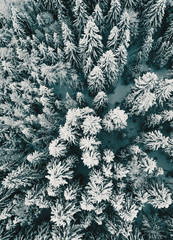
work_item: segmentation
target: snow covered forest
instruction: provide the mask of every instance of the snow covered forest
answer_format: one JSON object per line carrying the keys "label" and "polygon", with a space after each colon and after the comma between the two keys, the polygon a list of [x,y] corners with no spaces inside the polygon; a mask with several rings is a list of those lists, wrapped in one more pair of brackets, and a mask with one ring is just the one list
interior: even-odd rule
{"label": "snow covered forest", "polygon": [[173,240],[173,73],[173,0],[0,0],[0,240]]}

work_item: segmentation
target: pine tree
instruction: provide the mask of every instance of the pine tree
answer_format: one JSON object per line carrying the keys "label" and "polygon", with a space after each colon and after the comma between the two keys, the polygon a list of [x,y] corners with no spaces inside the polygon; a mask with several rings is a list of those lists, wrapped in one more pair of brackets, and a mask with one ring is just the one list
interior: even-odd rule
{"label": "pine tree", "polygon": [[84,0],[75,0],[75,5],[73,9],[73,10],[75,17],[74,26],[78,29],[79,35],[80,38],[82,31],[83,33],[83,29],[86,24],[88,19],[87,6]]}
{"label": "pine tree", "polygon": [[[101,54],[103,50],[102,37],[99,33],[99,30],[94,21],[92,17],[91,16],[88,20],[84,30],[84,34],[83,35],[81,39],[80,37],[79,45],[80,53],[83,59],[83,67],[85,66],[89,58],[91,58],[92,61],[96,61]],[[88,74],[88,72],[85,72],[85,74]]]}
{"label": "pine tree", "polygon": [[169,138],[164,136],[159,130],[156,130],[154,131],[142,134],[142,136],[140,140],[139,141],[144,144],[145,147],[151,150],[159,150],[157,149],[162,148],[164,149],[168,144],[168,140]]}
{"label": "pine tree", "polygon": [[17,167],[17,169],[13,170],[3,179],[2,184],[4,188],[8,188],[9,189],[13,188],[16,189],[25,187],[30,186],[32,186],[33,183],[38,181],[41,177],[39,172],[34,169],[32,169],[29,165],[25,164],[21,164],[23,165]]}
{"label": "pine tree", "polygon": [[66,142],[70,144],[77,144],[77,140],[78,134],[76,130],[67,124],[63,125],[65,126],[60,126],[59,131],[59,135],[60,139],[61,139]]}
{"label": "pine tree", "polygon": [[167,208],[172,204],[171,193],[164,185],[163,183],[157,182],[153,185],[152,185],[148,191],[149,195],[149,203],[152,204],[153,207],[161,209],[162,208]]}
{"label": "pine tree", "polygon": [[105,130],[109,132],[116,130],[120,130],[126,128],[127,124],[128,115],[126,114],[124,110],[120,110],[120,108],[118,107],[112,110],[112,108],[104,117],[102,123]]}
{"label": "pine tree", "polygon": [[98,166],[101,159],[100,153],[99,152],[95,150],[96,151],[91,151],[87,150],[83,152],[82,155],[81,159],[83,160],[84,165],[88,167],[89,168],[91,168],[95,166]]}
{"label": "pine tree", "polygon": [[107,14],[106,19],[107,25],[108,23],[111,27],[112,29],[117,23],[120,15],[121,9],[121,5],[119,1],[120,0],[111,0],[110,7],[110,8]]}
{"label": "pine tree", "polygon": [[64,201],[57,199],[55,203],[51,207],[51,221],[56,224],[57,227],[66,227],[70,226],[70,224],[74,219],[74,215],[78,212],[80,211],[78,207],[77,209],[76,202],[72,201]]}
{"label": "pine tree", "polygon": [[95,8],[92,15],[93,15],[93,17],[95,24],[99,27],[100,31],[102,30],[103,26],[103,19],[104,19],[102,10],[99,3],[97,4],[96,4]]}
{"label": "pine tree", "polygon": [[161,45],[156,53],[156,56],[154,60],[154,63],[160,68],[164,67],[168,62],[171,57],[172,57],[173,53],[173,47],[171,43],[172,42],[167,41],[163,41]]}
{"label": "pine tree", "polygon": [[115,156],[112,150],[108,149],[104,149],[103,154],[103,159],[105,162],[109,164],[110,163],[114,161]]}
{"label": "pine tree", "polygon": [[66,162],[68,163],[57,162],[59,161],[53,161],[55,162],[51,162],[47,165],[48,175],[45,177],[49,179],[50,186],[51,185],[56,188],[58,188],[62,185],[64,185],[68,183],[73,177],[73,171],[71,170],[72,166],[72,163]]}
{"label": "pine tree", "polygon": [[87,80],[89,90],[92,94],[96,94],[101,91],[105,89],[105,81],[103,72],[100,66],[95,66],[91,72],[90,73]]}
{"label": "pine tree", "polygon": [[80,225],[76,224],[69,224],[71,225],[60,227],[56,227],[58,226],[53,225],[53,230],[51,234],[52,234],[52,240],[64,240],[62,239],[71,240],[82,240],[83,238],[84,233],[82,233],[82,230]]}
{"label": "pine tree", "polygon": [[73,67],[74,65],[79,66],[79,62],[78,51],[77,47],[74,43],[74,37],[72,33],[72,32],[68,26],[65,22],[62,22],[62,34],[64,45],[64,52],[66,56],[66,59]]}
{"label": "pine tree", "polygon": [[144,26],[150,28],[148,27],[153,27],[156,31],[158,26],[159,27],[160,27],[162,22],[163,17],[164,17],[166,5],[167,0],[157,0],[155,3],[149,2],[148,6],[146,8],[143,12],[143,16]]}
{"label": "pine tree", "polygon": [[90,174],[90,180],[87,186],[86,187],[87,193],[94,203],[101,203],[103,201],[108,201],[111,195],[112,191],[113,184],[112,181],[110,181],[108,182],[101,177],[99,172],[93,171]]}
{"label": "pine tree", "polygon": [[156,96],[157,100],[160,105],[164,105],[162,104],[169,99],[170,99],[171,95],[173,91],[173,79],[160,79],[160,80],[157,85],[155,91]]}
{"label": "pine tree", "polygon": [[101,119],[100,117],[88,115],[83,122],[83,125],[82,123],[81,127],[83,131],[84,135],[97,135],[100,131],[102,128],[101,123]]}
{"label": "pine tree", "polygon": [[154,215],[150,214],[152,215],[147,214],[149,215],[144,215],[142,221],[142,229],[144,232],[144,236],[148,237],[147,238],[147,239],[152,240],[161,240],[163,237],[162,231],[163,233],[162,227],[161,227],[163,223],[160,220],[156,214]]}
{"label": "pine tree", "polygon": [[113,54],[112,50],[109,50],[105,52],[101,57],[99,61],[100,65],[100,67],[105,74],[106,78],[107,76],[107,82],[108,80],[107,85],[110,86],[115,86],[116,82],[117,82],[118,66],[114,53]]}
{"label": "pine tree", "polygon": [[93,106],[95,110],[103,110],[107,107],[108,103],[108,98],[106,94],[104,94],[106,93],[102,91],[98,93],[95,97],[92,104],[93,104]]}
{"label": "pine tree", "polygon": [[107,44],[107,48],[109,48],[115,51],[116,47],[117,47],[118,41],[117,42],[119,34],[119,30],[117,26],[114,26],[111,30],[109,35],[108,37]]}
{"label": "pine tree", "polygon": [[54,157],[64,157],[66,155],[67,151],[67,147],[65,143],[61,142],[60,138],[58,138],[54,140],[49,144],[49,154],[53,156]]}
{"label": "pine tree", "polygon": [[121,75],[124,69],[124,67],[127,62],[127,51],[124,45],[122,43],[117,49],[115,52],[115,59],[116,59],[119,71],[120,76]]}
{"label": "pine tree", "polygon": [[124,10],[121,16],[120,20],[117,25],[120,31],[120,39],[122,39],[122,37],[124,34],[126,30],[130,30],[130,16],[128,11],[126,10],[128,9],[124,9]]}
{"label": "pine tree", "polygon": [[101,143],[101,142],[96,139],[96,137],[92,136],[85,136],[87,137],[82,137],[80,140],[80,141],[79,145],[81,150],[84,151],[94,151],[98,150],[98,148]]}
{"label": "pine tree", "polygon": [[149,33],[146,37],[144,43],[142,47],[142,56],[145,62],[146,60],[147,62],[150,53],[152,49],[153,41],[154,41],[152,37],[153,33],[153,32],[152,28]]}
{"label": "pine tree", "polygon": [[158,78],[156,74],[148,72],[141,77],[139,77],[136,79],[135,80],[135,85],[136,86],[132,87],[132,93],[127,96],[126,101],[128,107],[129,105],[131,114],[135,114],[138,115],[143,114],[149,110],[149,108],[150,108],[156,104],[156,95],[157,94],[153,93],[153,89],[156,87],[158,80]]}
{"label": "pine tree", "polygon": [[138,3],[138,0],[123,0],[122,3],[123,1],[124,8],[128,8],[132,9],[135,8]]}

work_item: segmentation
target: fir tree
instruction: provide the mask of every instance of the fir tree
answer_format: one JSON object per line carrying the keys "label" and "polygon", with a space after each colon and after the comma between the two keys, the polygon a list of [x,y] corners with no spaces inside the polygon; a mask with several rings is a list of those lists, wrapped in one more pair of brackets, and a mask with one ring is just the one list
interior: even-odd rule
{"label": "fir tree", "polygon": [[138,140],[143,143],[145,147],[151,150],[159,150],[157,149],[162,148],[164,149],[167,145],[168,144],[168,140],[169,138],[164,136],[159,130],[156,130],[154,131],[142,134],[142,136],[141,140]]}
{"label": "fir tree", "polygon": [[120,15],[121,9],[121,5],[119,1],[120,0],[111,0],[110,7],[110,8],[107,14],[106,21],[109,25],[110,24],[111,27],[114,27],[117,23]]}
{"label": "fir tree", "polygon": [[[80,37],[79,47],[81,56],[83,57],[83,67],[85,66],[89,58],[91,58],[91,61],[96,61],[101,54],[103,50],[102,37],[99,33],[99,30],[94,21],[92,17],[91,16],[88,20],[84,30],[84,34],[83,35],[81,39]],[[88,74],[88,72],[85,72],[85,74]]]}
{"label": "fir tree", "polygon": [[107,85],[109,86],[113,86],[115,85],[117,81],[118,67],[114,53],[111,51],[113,50],[109,50],[105,52],[101,57],[99,61],[100,62],[100,66],[102,70],[105,74],[107,78]]}
{"label": "fir tree", "polygon": [[75,17],[74,26],[78,29],[79,33],[79,38],[80,36],[83,31],[83,29],[87,22],[88,18],[87,6],[84,0],[75,0],[75,5],[73,9],[73,10]]}
{"label": "fir tree", "polygon": [[126,114],[124,110],[120,110],[120,108],[118,107],[114,109],[109,111],[104,117],[102,123],[104,127],[105,130],[109,132],[116,130],[120,130],[126,128],[127,124],[128,115]]}
{"label": "fir tree", "polygon": [[146,8],[143,12],[143,16],[144,26],[147,27],[153,27],[156,31],[157,27],[160,27],[165,13],[166,3],[168,1],[164,0],[157,0],[154,4],[151,2],[149,2],[148,6]]}
{"label": "fir tree", "polygon": [[164,184],[159,182],[158,184],[157,182],[152,186],[151,187],[148,192],[149,194],[149,203],[153,205],[153,207],[161,209],[159,208],[168,208],[172,203],[171,194],[169,190],[170,189],[167,189],[164,185]]}
{"label": "fir tree", "polygon": [[72,166],[72,163],[63,163],[55,161],[54,162],[50,162],[47,166],[48,174],[50,174],[45,177],[48,178],[50,182],[50,186],[51,185],[54,187],[58,188],[62,185],[64,185],[68,183],[68,181],[72,179],[72,177],[73,171],[71,170]]}
{"label": "fir tree", "polygon": [[109,35],[108,37],[107,44],[107,48],[113,49],[115,52],[116,46],[117,48],[118,40],[117,42],[119,34],[119,30],[117,26],[114,26],[111,30]]}
{"label": "fir tree", "polygon": [[93,105],[95,110],[103,110],[107,107],[108,103],[108,98],[106,94],[102,91],[98,93],[95,97],[93,101]]}
{"label": "fir tree", "polygon": [[87,80],[89,90],[92,94],[96,94],[101,91],[105,89],[105,80],[103,72],[100,66],[95,66],[91,72],[90,73]]}

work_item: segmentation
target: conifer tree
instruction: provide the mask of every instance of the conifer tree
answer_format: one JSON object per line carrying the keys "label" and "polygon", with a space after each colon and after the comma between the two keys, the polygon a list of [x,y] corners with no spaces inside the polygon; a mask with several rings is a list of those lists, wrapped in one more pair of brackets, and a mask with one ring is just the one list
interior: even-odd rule
{"label": "conifer tree", "polygon": [[118,68],[118,67],[114,53],[113,54],[112,50],[109,50],[105,52],[101,57],[99,61],[100,65],[101,68],[107,78],[107,80],[106,85],[109,86],[115,86],[116,82],[117,82]]}
{"label": "conifer tree", "polygon": [[117,26],[114,26],[111,30],[109,35],[108,37],[107,44],[107,48],[113,49],[115,52],[115,50],[117,46],[118,42],[117,42],[119,34],[119,30]]}
{"label": "conifer tree", "polygon": [[104,117],[102,123],[104,127],[105,130],[109,132],[116,130],[120,130],[126,128],[127,124],[127,121],[128,117],[124,110],[122,110],[118,107],[112,110],[112,108]]}
{"label": "conifer tree", "polygon": [[93,105],[95,110],[103,110],[107,107],[108,103],[108,98],[106,94],[104,94],[106,93],[102,91],[98,93],[95,97],[93,101]]}
{"label": "conifer tree", "polygon": [[147,62],[150,53],[152,49],[152,45],[154,40],[153,40],[152,36],[153,34],[153,30],[151,29],[149,33],[146,37],[144,43],[142,47],[142,56],[145,62],[146,60]]}
{"label": "conifer tree", "polygon": [[105,88],[105,80],[102,69],[101,70],[100,66],[95,66],[91,72],[90,73],[87,80],[89,90],[92,94],[96,94],[100,91],[104,90]]}
{"label": "conifer tree", "polygon": [[106,17],[106,21],[111,27],[112,28],[117,24],[121,11],[121,5],[119,1],[120,0],[111,0],[110,7],[110,8],[108,12]]}
{"label": "conifer tree", "polygon": [[87,6],[84,0],[75,0],[75,5],[73,9],[73,10],[75,17],[74,26],[78,29],[79,35],[80,38],[82,31],[83,33],[84,26],[86,25],[88,18]]}
{"label": "conifer tree", "polygon": [[145,147],[151,150],[159,150],[157,149],[162,148],[164,149],[168,144],[168,140],[169,138],[164,136],[159,130],[156,130],[154,131],[142,134],[142,137],[140,141],[144,144]]}
{"label": "conifer tree", "polygon": [[151,187],[148,192],[149,192],[149,203],[153,205],[153,207],[161,209],[159,208],[168,208],[172,203],[171,194],[169,190],[169,189],[166,188],[163,183],[157,182],[152,186]]}
{"label": "conifer tree", "polygon": [[124,45],[122,43],[117,49],[115,52],[115,59],[116,59],[119,71],[120,76],[121,75],[124,69],[124,67],[127,62],[127,51]]}
{"label": "conifer tree", "polygon": [[127,96],[126,100],[127,106],[131,107],[130,108],[130,113],[138,115],[143,114],[149,110],[149,108],[156,104],[156,95],[157,94],[153,93],[153,90],[157,84],[158,80],[158,78],[156,74],[148,72],[141,77],[140,77],[137,79],[135,79],[135,85],[132,89],[132,93]]}
{"label": "conifer tree", "polygon": [[64,51],[66,56],[66,60],[73,66],[74,65],[79,66],[79,62],[78,51],[77,47],[74,43],[74,37],[71,30],[69,29],[68,25],[64,22],[62,22],[62,35],[64,43]]}
{"label": "conifer tree", "polygon": [[96,4],[95,8],[92,15],[93,15],[93,17],[95,24],[99,27],[100,31],[102,31],[103,25],[103,19],[104,19],[102,10],[99,3],[97,4]]}
{"label": "conifer tree", "polygon": [[[83,66],[84,68],[90,58],[91,60],[91,62],[90,63],[92,68],[93,62],[95,62],[101,54],[103,50],[102,37],[99,33],[99,30],[94,21],[92,17],[91,16],[88,20],[84,30],[84,34],[83,35],[81,39],[80,37],[79,45],[80,53],[83,59]],[[85,72],[86,76],[88,73],[86,70]]]}
{"label": "conifer tree", "polygon": [[149,27],[153,27],[155,31],[158,28],[156,27],[160,27],[162,22],[163,17],[164,17],[166,5],[167,0],[158,0],[154,3],[153,4],[151,0],[148,5],[144,11],[143,12],[143,17],[144,25],[146,28]]}

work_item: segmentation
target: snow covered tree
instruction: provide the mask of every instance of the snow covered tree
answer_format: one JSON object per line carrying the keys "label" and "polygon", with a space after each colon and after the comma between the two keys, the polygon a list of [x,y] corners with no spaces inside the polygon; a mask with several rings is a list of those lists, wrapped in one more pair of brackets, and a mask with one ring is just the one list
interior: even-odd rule
{"label": "snow covered tree", "polygon": [[16,167],[18,168],[11,171],[13,172],[11,172],[4,178],[2,182],[2,186],[5,188],[12,189],[12,188],[16,189],[25,187],[30,186],[32,186],[33,183],[38,181],[41,177],[39,172],[34,169],[32,169],[29,165],[25,164],[21,164],[23,165]]}
{"label": "snow covered tree", "polygon": [[108,98],[105,92],[102,91],[98,93],[95,97],[92,104],[93,104],[94,109],[97,110],[103,110],[107,107],[108,103]]}
{"label": "snow covered tree", "polygon": [[152,127],[150,126],[154,127],[158,125],[162,122],[162,116],[158,114],[152,114],[148,116],[147,119],[147,126]]}
{"label": "snow covered tree", "polygon": [[159,68],[161,68],[165,66],[168,62],[171,57],[172,57],[173,53],[173,47],[170,41],[163,41],[161,45],[157,51],[155,55],[154,62]]}
{"label": "snow covered tree", "polygon": [[136,202],[134,202],[132,197],[127,196],[125,200],[125,203],[123,207],[119,212],[120,217],[124,220],[126,221],[124,222],[133,222],[135,218],[136,218],[139,211],[139,207],[134,203]]}
{"label": "snow covered tree", "polygon": [[152,215],[154,214],[146,215],[144,215],[142,219],[142,229],[144,232],[144,236],[148,238],[146,239],[153,240],[161,240],[163,237],[163,231],[162,227],[161,227],[163,223],[161,221],[157,215],[156,214]]}
{"label": "snow covered tree", "polygon": [[91,72],[90,73],[88,77],[87,82],[89,90],[92,94],[96,94],[101,91],[104,90],[105,86],[105,80],[103,72],[101,68],[99,67],[101,66],[95,66]]}
{"label": "snow covered tree", "polygon": [[67,226],[63,226],[59,227],[55,225],[52,226],[53,230],[51,234],[52,234],[52,240],[64,240],[62,239],[71,240],[82,240],[83,238],[84,233],[82,233],[82,230],[80,225],[76,224],[71,224]]}
{"label": "snow covered tree", "polygon": [[84,135],[88,135],[86,134],[93,135],[97,135],[100,131],[102,128],[101,123],[100,125],[101,121],[101,118],[99,117],[88,115],[83,122],[82,126],[81,127],[83,131]]}
{"label": "snow covered tree", "polygon": [[77,92],[76,96],[76,100],[80,107],[84,107],[86,104],[86,102],[84,94],[80,92]]}
{"label": "snow covered tree", "polygon": [[152,204],[153,207],[161,209],[162,208],[168,208],[172,203],[171,195],[172,195],[170,191],[165,187],[163,183],[157,182],[153,185],[152,185],[148,191],[149,195],[149,203]]}
{"label": "snow covered tree", "polygon": [[127,62],[127,51],[124,45],[122,43],[117,49],[115,52],[115,58],[117,63],[118,69],[119,71],[118,72],[120,76],[123,72],[124,68],[124,67]]}
{"label": "snow covered tree", "polygon": [[73,9],[73,10],[75,17],[74,25],[77,29],[79,33],[79,37],[80,37],[82,32],[83,32],[83,29],[87,22],[88,18],[87,6],[84,0],[75,0],[75,5]]}
{"label": "snow covered tree", "polygon": [[108,149],[104,149],[103,155],[103,159],[106,163],[110,163],[114,161],[115,156],[112,150]]}
{"label": "snow covered tree", "polygon": [[126,114],[124,110],[122,110],[118,107],[112,110],[112,108],[104,117],[102,121],[103,126],[106,131],[110,132],[116,130],[120,130],[126,128],[127,124],[128,115]]}
{"label": "snow covered tree", "polygon": [[77,144],[77,140],[78,134],[76,130],[73,127],[69,126],[66,122],[64,126],[60,126],[59,130],[59,134],[60,140],[61,138],[64,142],[65,141],[70,144]]}
{"label": "snow covered tree", "polygon": [[50,186],[51,184],[54,187],[58,188],[62,185],[69,183],[67,182],[73,178],[73,171],[71,170],[72,166],[72,163],[66,162],[68,163],[64,163],[55,161],[53,162],[51,162],[47,165],[48,175],[45,177],[49,179]]}
{"label": "snow covered tree", "polygon": [[107,48],[113,49],[115,52],[116,46],[117,48],[118,40],[117,42],[119,34],[119,30],[117,26],[114,26],[111,30],[109,35],[108,37],[107,44]]}
{"label": "snow covered tree", "polygon": [[135,8],[138,3],[138,0],[122,0],[123,4],[124,7],[127,8],[131,8],[131,9]]}
{"label": "snow covered tree", "polygon": [[79,60],[78,51],[77,47],[74,42],[74,36],[71,30],[65,22],[62,22],[62,35],[64,46],[64,54],[65,52],[66,59],[72,66],[74,65],[79,66]]}
{"label": "snow covered tree", "polygon": [[98,150],[98,148],[101,143],[101,141],[99,141],[95,138],[97,137],[91,136],[85,136],[87,137],[82,137],[80,140],[80,141],[79,145],[81,150],[84,151],[88,151],[86,150],[93,151]]}
{"label": "snow covered tree", "polygon": [[142,56],[145,62],[146,60],[147,62],[150,53],[152,49],[153,41],[154,41],[152,37],[153,33],[153,29],[151,29],[147,36],[146,35],[145,40],[142,47]]}
{"label": "snow covered tree", "polygon": [[100,59],[99,61],[100,65],[100,67],[104,73],[107,78],[107,80],[106,85],[110,86],[114,86],[116,84],[117,80],[118,70],[118,66],[114,53],[113,54],[112,50],[109,50],[104,53],[103,54]]}
{"label": "snow covered tree", "polygon": [[124,34],[126,30],[130,30],[130,16],[128,11],[126,10],[128,9],[124,9],[124,10],[120,18],[120,20],[117,25],[119,29],[120,33],[120,39],[122,39],[122,37]]}
{"label": "snow covered tree", "polygon": [[153,3],[151,0],[148,5],[143,12],[143,22],[145,27],[153,27],[156,31],[157,27],[160,27],[162,22],[163,17],[164,17],[166,5],[167,0],[158,0]]}
{"label": "snow covered tree", "polygon": [[121,11],[121,5],[119,1],[120,0],[111,0],[110,7],[110,8],[107,14],[106,19],[107,24],[108,24],[112,27],[113,27],[117,24]]}
{"label": "snow covered tree", "polygon": [[173,79],[161,79],[158,83],[157,87],[156,85],[156,89],[155,91],[157,100],[159,104],[163,105],[164,102],[170,98],[173,91]]}
{"label": "snow covered tree", "polygon": [[97,4],[96,5],[92,15],[96,25],[99,27],[100,31],[102,30],[103,26],[102,27],[103,21],[104,19],[102,10],[99,3]]}
{"label": "snow covered tree", "polygon": [[49,147],[49,151],[50,155],[52,155],[54,157],[64,157],[66,155],[67,151],[67,146],[62,142],[61,142],[60,138],[58,138],[54,140],[50,143]]}
{"label": "snow covered tree", "polygon": [[81,210],[76,206],[76,202],[74,201],[63,201],[58,199],[51,207],[51,221],[57,225],[57,227],[66,227],[70,226],[70,224],[74,219],[74,215]]}
{"label": "snow covered tree", "polygon": [[142,135],[141,140],[140,138],[139,142],[143,143],[145,147],[151,150],[158,150],[159,148],[163,148],[163,149],[168,145],[168,141],[169,137],[165,137],[159,130],[155,130],[155,131],[144,133]]}
{"label": "snow covered tree", "polygon": [[83,152],[82,155],[81,159],[83,160],[84,165],[88,167],[89,168],[91,168],[95,166],[98,166],[101,159],[101,157],[100,153],[96,150],[92,151],[94,150],[91,151],[87,150]]}
{"label": "snow covered tree", "polygon": [[[91,58],[92,61],[97,61],[98,58],[101,54],[103,50],[102,37],[99,33],[99,30],[92,17],[91,16],[88,20],[84,30],[84,33],[80,39],[79,44],[80,53],[82,57],[83,61],[83,67],[85,66],[89,58]],[[89,72],[85,72],[86,76],[88,73]]]}
{"label": "snow covered tree", "polygon": [[87,186],[86,187],[87,193],[91,198],[93,203],[101,203],[103,201],[108,201],[111,195],[112,191],[113,184],[112,181],[108,181],[108,182],[101,177],[100,172],[94,171],[93,170],[90,174],[90,180]]}
{"label": "snow covered tree", "polygon": [[132,93],[129,94],[126,99],[126,103],[127,105],[130,109],[130,113],[138,115],[143,114],[148,111],[150,107],[154,106],[156,103],[156,94],[152,92],[158,82],[158,78],[156,74],[148,72],[141,77],[140,77],[137,79],[135,79],[135,86],[132,87]]}

